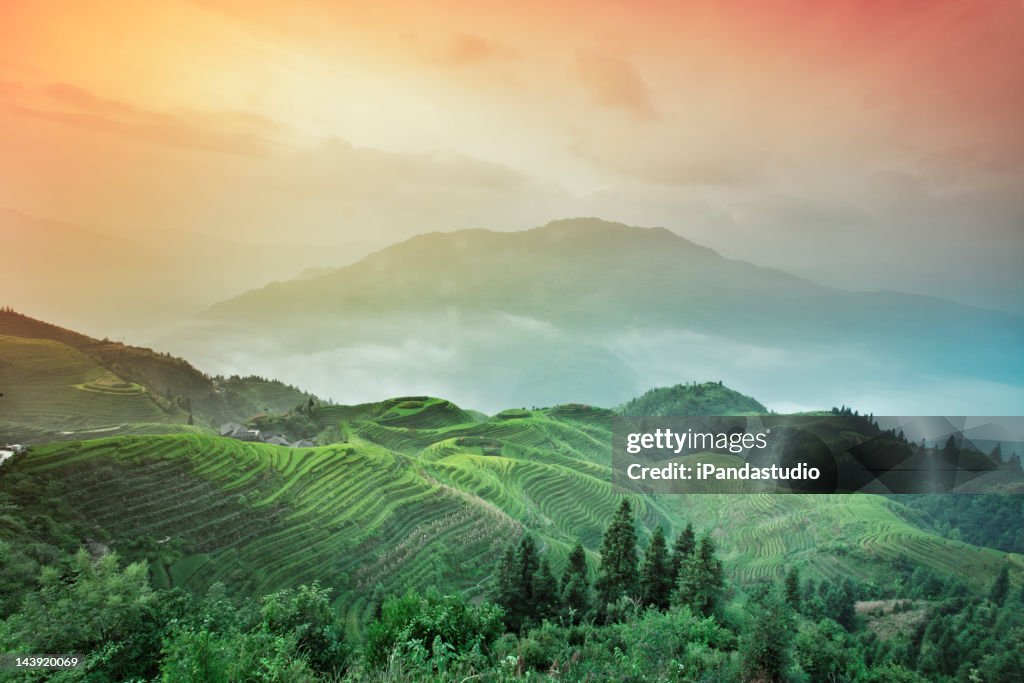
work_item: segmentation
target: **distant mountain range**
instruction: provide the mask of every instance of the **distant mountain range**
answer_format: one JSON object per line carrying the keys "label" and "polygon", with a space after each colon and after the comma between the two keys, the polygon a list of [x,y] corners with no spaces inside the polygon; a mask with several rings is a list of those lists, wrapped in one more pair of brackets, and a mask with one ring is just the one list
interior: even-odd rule
{"label": "distant mountain range", "polygon": [[[828,287],[783,272],[729,259],[662,228],[643,229],[594,219],[571,219],[516,233],[471,230],[421,235],[330,272],[272,284],[215,305],[205,317],[203,327],[166,340],[171,349],[217,368],[246,366],[311,388],[316,393],[348,401],[411,393],[441,394],[484,410],[525,403],[550,404],[571,400],[614,405],[646,388],[698,377],[718,377],[786,407],[800,401],[820,407],[833,400],[884,395],[876,411],[910,412],[919,406],[899,404],[911,397],[951,395],[946,412],[989,412],[1019,395],[1024,381],[1024,318],[921,296],[882,291],[851,292]],[[983,385],[993,385],[979,404],[969,396]]]}

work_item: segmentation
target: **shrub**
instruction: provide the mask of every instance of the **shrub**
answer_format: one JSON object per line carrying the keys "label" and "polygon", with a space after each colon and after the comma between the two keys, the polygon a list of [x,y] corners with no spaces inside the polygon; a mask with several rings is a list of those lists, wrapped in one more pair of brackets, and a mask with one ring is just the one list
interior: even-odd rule
{"label": "shrub", "polygon": [[462,595],[442,596],[434,589],[423,595],[411,591],[400,597],[386,600],[381,609],[381,617],[368,627],[365,648],[366,663],[373,668],[383,668],[395,648],[414,649],[421,647],[428,652],[423,661],[436,668],[441,653],[456,655],[469,654],[476,648],[479,652],[488,646],[504,631],[501,608],[487,602],[477,605],[469,605]]}

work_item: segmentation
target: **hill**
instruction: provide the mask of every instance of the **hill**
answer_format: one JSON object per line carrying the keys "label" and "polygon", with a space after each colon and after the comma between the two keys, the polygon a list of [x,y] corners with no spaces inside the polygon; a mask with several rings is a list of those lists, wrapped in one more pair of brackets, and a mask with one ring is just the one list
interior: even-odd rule
{"label": "hill", "polygon": [[679,384],[671,387],[654,388],[616,408],[617,413],[629,416],[739,415],[762,414],[767,413],[768,409],[756,400],[718,383],[707,382],[702,384],[683,385]]}
{"label": "hill", "polygon": [[[2,492],[27,520],[43,514],[70,539],[92,539],[132,559],[147,559],[154,583],[200,591],[219,580],[241,593],[255,595],[317,579],[338,591],[337,606],[355,633],[370,613],[375,585],[387,594],[434,585],[472,597],[483,595],[504,545],[528,529],[560,572],[573,542],[582,540],[593,566],[603,531],[621,498],[610,486],[610,411],[579,404],[536,410],[512,409],[481,421],[447,401],[420,396],[361,406],[320,406],[315,415],[321,425],[335,424],[343,442],[321,448],[285,448],[197,434],[118,437],[34,447],[29,454],[4,465]],[[1005,562],[1006,553],[949,540],[913,525],[900,502],[876,495],[634,496],[644,537],[658,524],[675,533],[688,522],[713,534],[732,579],[744,584],[777,577],[794,563],[811,577],[855,577],[870,585],[887,586],[895,566],[922,566],[982,588]],[[0,525],[0,540],[17,541],[24,532]],[[17,492],[43,490],[50,504],[26,495]],[[1010,556],[1014,568],[1024,570],[1024,557]]]}
{"label": "hill", "polygon": [[[0,385],[4,390],[2,419],[29,435],[34,446],[0,465],[0,541],[33,548],[43,541],[71,552],[81,545],[148,563],[152,583],[201,593],[218,581],[240,595],[254,596],[315,581],[332,588],[351,635],[359,633],[374,608],[373,596],[435,586],[476,599],[484,595],[505,544],[529,531],[559,574],[575,541],[583,542],[591,569],[596,566],[602,535],[622,495],[611,486],[611,424],[615,414],[764,413],[764,405],[717,382],[654,389],[613,411],[581,403],[506,409],[488,417],[433,396],[406,396],[353,405],[325,404],[278,383],[257,378],[208,378],[183,361],[153,351],[101,341],[9,312],[0,315],[2,329],[24,335],[0,335]],[[818,579],[852,577],[884,594],[906,573],[919,566],[983,590],[1003,565],[1011,567],[1015,584],[1024,565],[1022,556],[1006,553],[1007,539],[992,537],[997,548],[964,543],[952,519],[935,526],[922,519],[924,506],[881,496],[715,495],[631,495],[641,527],[641,545],[658,524],[674,535],[688,523],[713,535],[731,580],[743,585],[780,578],[787,567],[797,566],[805,576]],[[328,446],[288,448],[212,436],[200,425],[188,427],[186,407],[152,389],[159,381],[178,381],[250,407],[262,403],[264,421],[297,416]],[[870,420],[838,412],[816,415],[815,434],[869,435]],[[303,407],[282,416],[270,404],[293,408],[300,395]],[[992,535],[973,529],[968,536],[984,543]]]}
{"label": "hill", "polygon": [[[356,403],[381,384],[420,393],[424,386],[466,405],[494,411],[510,405],[549,404],[578,400],[601,405],[617,405],[645,387],[667,384],[664,379],[715,373],[728,383],[750,386],[767,401],[824,405],[885,385],[898,392],[928,395],[928,383],[993,381],[1019,388],[1024,384],[1024,318],[923,297],[889,292],[853,292],[826,287],[786,273],[727,258],[662,228],[639,228],[593,219],[571,219],[520,232],[504,233],[478,229],[418,236],[326,274],[272,284],[215,305],[200,326],[173,340],[174,348],[192,348],[215,364],[244,353],[261,373],[284,377],[317,393]],[[315,353],[332,371],[306,374],[298,359]],[[218,353],[218,340],[230,334],[230,355]],[[854,387],[841,397],[826,393],[825,387]]]}
{"label": "hill", "polygon": [[195,422],[215,425],[230,420],[241,421],[261,411],[284,412],[311,398],[308,393],[276,381],[255,377],[218,378],[207,376],[182,359],[148,349],[90,337],[4,308],[0,317],[0,385],[0,391],[6,393],[0,418],[6,433],[28,434],[34,442],[45,436],[61,439],[62,433],[87,429],[110,428],[117,433],[133,433],[133,424],[164,423],[186,425],[190,411]]}
{"label": "hill", "polygon": [[153,396],[143,386],[123,379],[75,349],[56,341],[45,339],[29,339],[0,335],[0,385],[4,393],[1,416],[4,423],[26,425],[54,432],[97,429],[124,423],[185,423],[188,417],[178,406]]}

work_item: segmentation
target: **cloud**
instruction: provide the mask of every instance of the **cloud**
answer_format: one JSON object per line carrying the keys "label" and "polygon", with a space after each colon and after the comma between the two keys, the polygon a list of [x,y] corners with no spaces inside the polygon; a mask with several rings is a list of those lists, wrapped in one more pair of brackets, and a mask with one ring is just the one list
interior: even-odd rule
{"label": "cloud", "polygon": [[64,126],[92,130],[165,146],[243,155],[262,154],[268,151],[273,137],[281,132],[281,127],[267,117],[245,112],[184,111],[169,113],[137,107],[128,103],[99,96],[86,89],[70,83],[58,82],[38,87],[30,87],[15,83],[0,83],[0,100],[8,105],[9,110],[21,116],[53,122]]}
{"label": "cloud", "polygon": [[303,193],[314,193],[347,198],[355,202],[386,198],[390,201],[402,197],[441,197],[439,193],[474,194],[477,198],[496,193],[518,193],[529,188],[529,179],[521,173],[505,166],[463,155],[432,153],[420,154],[394,152],[365,147],[358,147],[341,138],[330,138],[312,147],[298,149],[282,155],[279,166],[268,166],[267,181],[273,185],[290,188]]}
{"label": "cloud", "polygon": [[620,110],[639,120],[648,121],[660,118],[660,114],[655,108],[651,100],[650,88],[631,63],[621,58],[598,54],[581,52],[577,56],[573,68],[578,81],[591,97],[594,103],[606,108]]}

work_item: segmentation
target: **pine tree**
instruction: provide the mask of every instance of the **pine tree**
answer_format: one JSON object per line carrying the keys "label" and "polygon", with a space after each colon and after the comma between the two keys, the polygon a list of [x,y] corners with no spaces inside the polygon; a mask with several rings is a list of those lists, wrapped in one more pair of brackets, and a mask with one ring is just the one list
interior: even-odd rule
{"label": "pine tree", "polygon": [[799,612],[801,600],[799,571],[795,566],[791,566],[787,572],[785,579],[785,595],[787,603],[796,611]]}
{"label": "pine tree", "polygon": [[667,544],[662,528],[658,526],[653,533],[651,541],[645,553],[640,572],[640,590],[642,603],[646,606],[652,606],[664,611],[669,607],[671,595],[674,584]]}
{"label": "pine tree", "polygon": [[512,629],[513,613],[516,607],[517,596],[515,579],[516,575],[516,549],[513,543],[506,547],[499,565],[497,577],[493,590],[492,601],[504,608],[506,624]]}
{"label": "pine tree", "polygon": [[568,557],[568,563],[564,572],[561,585],[563,610],[567,618],[574,623],[579,623],[587,614],[590,608],[590,589],[588,581],[585,551],[581,543],[578,541]]}
{"label": "pine tree", "polygon": [[540,562],[534,538],[528,534],[522,537],[517,545],[511,545],[506,549],[500,564],[494,592],[494,601],[505,609],[505,622],[509,629],[517,631],[523,626],[533,622],[537,619],[537,605],[534,599],[534,590],[535,576],[540,566]]}
{"label": "pine tree", "polygon": [[542,558],[536,573],[533,578],[533,591],[534,614],[538,620],[552,619],[560,612],[560,600],[558,582],[551,570],[549,563],[546,558]]}
{"label": "pine tree", "polygon": [[1004,564],[1001,569],[994,582],[989,593],[988,598],[991,602],[1001,607],[1005,602],[1009,592],[1009,578],[1008,567]]}
{"label": "pine tree", "polygon": [[635,527],[631,505],[628,499],[624,499],[604,535],[601,550],[601,563],[596,584],[600,608],[619,600],[621,596],[634,597],[638,596],[638,586]]}
{"label": "pine tree", "polygon": [[539,558],[535,541],[531,535],[527,534],[522,537],[516,552],[514,585],[517,604],[514,612],[519,618],[519,625],[531,622],[536,618],[536,606],[533,593],[534,583],[534,576],[539,568]]}
{"label": "pine tree", "polygon": [[844,627],[847,631],[852,631],[855,627],[855,612],[856,590],[850,579],[845,579],[841,585],[832,584],[826,587],[824,583],[822,584],[825,609],[825,614]]}
{"label": "pine tree", "polygon": [[679,578],[681,568],[685,560],[691,556],[696,548],[696,542],[692,524],[688,523],[685,528],[677,537],[673,549],[671,560],[671,574],[673,578],[673,583],[677,582]]}
{"label": "pine tree", "polygon": [[743,680],[769,683],[782,682],[790,665],[793,628],[793,614],[783,594],[774,586],[760,602],[753,605],[749,621],[740,643],[740,656]]}
{"label": "pine tree", "polygon": [[724,586],[724,574],[721,561],[716,557],[713,540],[706,534],[701,537],[696,554],[692,554],[682,565],[674,597],[675,604],[688,607],[696,613],[706,616],[713,614],[721,597]]}
{"label": "pine tree", "polygon": [[1001,443],[997,443],[991,452],[990,457],[997,463],[1002,463],[1002,450]]}
{"label": "pine tree", "polygon": [[950,463],[955,463],[959,453],[959,448],[953,434],[950,434],[943,448],[943,458]]}

